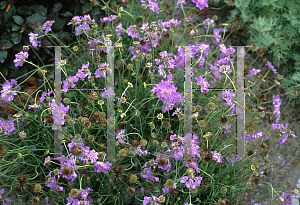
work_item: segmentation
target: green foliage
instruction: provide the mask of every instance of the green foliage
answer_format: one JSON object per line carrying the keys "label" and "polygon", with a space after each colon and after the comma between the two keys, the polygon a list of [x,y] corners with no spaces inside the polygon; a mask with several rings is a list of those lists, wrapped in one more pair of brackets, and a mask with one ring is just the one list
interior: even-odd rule
{"label": "green foliage", "polygon": [[[292,76],[290,78],[286,77],[285,81],[289,86],[297,82],[298,76],[293,77],[296,71],[300,71],[300,55],[298,53],[300,49],[299,41],[300,37],[300,2],[297,0],[258,0],[254,1],[250,0],[234,0],[232,6],[233,10],[230,11],[231,15],[228,21],[234,24],[240,25],[245,28],[250,35],[248,45],[253,44],[255,45],[254,53],[259,49],[264,49],[268,55],[272,63],[280,73],[286,75],[284,76]],[[241,14],[241,20],[236,20],[236,14]],[[224,0],[225,4],[228,0]],[[287,82],[290,80],[294,82]]]}
{"label": "green foliage", "polygon": [[[284,78],[282,81],[281,87],[285,89],[287,94],[288,99],[291,100],[291,106],[293,106],[293,107],[299,104],[300,104],[300,94],[299,96],[300,90],[300,71],[294,73],[294,74]],[[293,96],[291,93],[292,89],[293,91],[294,89],[298,91],[298,95],[297,96]],[[299,65],[299,62],[298,63]]]}
{"label": "green foliage", "polygon": [[[80,15],[85,15],[89,14],[93,19],[100,19],[101,10],[101,5],[92,5],[91,1],[87,0],[80,1],[74,0],[58,1],[60,0],[48,1],[30,0],[24,1],[12,0],[5,0],[0,2],[0,8],[2,16],[0,20],[0,50],[0,70],[6,79],[17,78],[19,73],[26,73],[34,68],[30,65],[25,65],[21,68],[15,67],[13,62],[16,52],[20,52],[24,46],[31,45],[28,38],[28,34],[31,32],[36,33],[39,27],[41,27],[46,21],[55,20],[55,22],[52,26],[52,30],[57,38],[66,45],[72,42],[76,41],[76,37],[71,34],[72,30],[67,24],[71,20],[73,16]],[[42,47],[36,49],[35,53],[29,49],[29,61],[35,62],[38,57],[36,56],[43,56],[45,54],[51,54],[51,49],[44,47],[49,44],[54,43],[42,38]],[[0,83],[4,82],[3,77],[0,77]],[[52,56],[48,55],[49,59]]]}

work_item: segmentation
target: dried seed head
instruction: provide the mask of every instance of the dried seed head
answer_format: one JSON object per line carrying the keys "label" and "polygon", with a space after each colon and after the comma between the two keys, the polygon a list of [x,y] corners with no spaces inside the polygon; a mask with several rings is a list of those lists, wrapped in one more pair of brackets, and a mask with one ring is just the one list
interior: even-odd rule
{"label": "dried seed head", "polygon": [[205,140],[202,140],[202,145],[207,146],[207,140],[203,139]]}
{"label": "dried seed head", "polygon": [[93,135],[89,135],[87,139],[89,143],[90,142],[93,142],[94,140],[94,136]]}
{"label": "dried seed head", "polygon": [[227,193],[227,188],[225,187],[221,187],[220,189],[220,193],[225,194]]}
{"label": "dried seed head", "polygon": [[208,107],[213,110],[215,110],[216,106],[217,105],[213,102],[209,102],[211,103],[208,103]]}
{"label": "dried seed head", "polygon": [[251,150],[249,152],[248,150],[247,156],[250,157],[255,153]]}
{"label": "dried seed head", "polygon": [[238,26],[237,24],[234,24],[230,27],[234,30],[237,30]]}
{"label": "dried seed head", "polygon": [[168,43],[169,46],[172,47],[174,46],[174,44],[173,40],[170,40]]}
{"label": "dried seed head", "polygon": [[285,95],[286,91],[285,93],[285,89],[281,88],[279,90],[279,94],[281,95]]}
{"label": "dried seed head", "polygon": [[224,199],[225,203],[225,205],[231,205],[231,204],[230,200],[226,199]]}
{"label": "dried seed head", "polygon": [[104,158],[105,157],[105,153],[103,152],[99,152],[98,154],[98,158],[99,160]]}
{"label": "dried seed head", "polygon": [[35,184],[33,187],[33,191],[34,193],[38,193],[41,192],[42,187],[41,186],[40,184]]}
{"label": "dried seed head", "polygon": [[264,149],[267,149],[269,147],[269,143],[265,141],[263,142],[261,143],[263,144],[261,144]]}
{"label": "dried seed head", "polygon": [[254,185],[258,185],[259,181],[259,178],[257,177],[255,177],[252,182],[253,182]]}
{"label": "dried seed head", "polygon": [[80,106],[82,107],[86,106],[86,102],[85,101],[81,101],[83,102],[80,102]]}
{"label": "dried seed head", "polygon": [[91,91],[89,95],[89,99],[96,100],[97,100],[99,96],[97,92],[93,91]]}
{"label": "dried seed head", "polygon": [[79,190],[75,188],[76,189],[71,189],[70,194],[72,197],[73,198],[77,197],[79,193]]}
{"label": "dried seed head", "polygon": [[226,4],[230,6],[234,3],[233,2],[229,0],[230,1],[225,2],[228,3]]}
{"label": "dried seed head", "polygon": [[164,38],[168,38],[169,36],[170,35],[166,32],[164,32],[163,35]]}
{"label": "dried seed head", "polygon": [[139,145],[139,141],[136,140],[132,140],[132,143],[131,143],[133,147],[137,148]]}
{"label": "dried seed head", "polygon": [[113,20],[114,24],[118,25],[119,23],[120,25],[120,19],[117,18]]}
{"label": "dried seed head", "polygon": [[21,175],[18,180],[20,182],[24,184],[27,182],[27,176],[25,175]]}
{"label": "dried seed head", "polygon": [[68,167],[64,167],[62,171],[63,174],[67,176],[69,176],[71,173],[71,169]]}
{"label": "dried seed head", "polygon": [[167,11],[171,8],[170,7],[168,4],[164,4],[163,7],[164,10]]}
{"label": "dried seed head", "polygon": [[170,128],[171,125],[169,121],[164,121],[163,123],[163,127],[166,128]]}
{"label": "dried seed head", "polygon": [[140,43],[141,46],[143,46],[148,42],[145,40],[141,40]]}
{"label": "dried seed head", "polygon": [[193,159],[192,155],[186,155],[184,158],[186,163],[191,163]]}
{"label": "dried seed head", "polygon": [[101,57],[99,56],[94,56],[94,60],[95,62],[99,62],[101,59]]}
{"label": "dried seed head", "polygon": [[212,156],[210,155],[205,155],[204,158],[205,161],[208,162],[212,159]]}
{"label": "dried seed head", "polygon": [[258,55],[263,56],[265,53],[263,49],[258,49],[257,53],[258,51]]}
{"label": "dried seed head", "polygon": [[263,100],[265,96],[266,95],[261,93],[259,94],[258,95],[259,99]]}
{"label": "dried seed head", "polygon": [[204,127],[206,126],[206,122],[204,120],[200,120],[198,123],[199,126],[203,128]]}
{"label": "dried seed head", "polygon": [[33,204],[37,204],[39,202],[39,198],[37,197],[33,197],[32,202]]}
{"label": "dried seed head", "polygon": [[157,146],[159,146],[159,141],[157,140],[153,140],[152,143],[152,145],[156,147]]}
{"label": "dried seed head", "polygon": [[135,189],[133,187],[129,187],[127,190],[131,196],[132,195],[135,193]]}
{"label": "dried seed head", "polygon": [[225,205],[225,201],[220,199],[218,202],[218,205]]}
{"label": "dried seed head", "polygon": [[146,146],[147,144],[147,140],[145,139],[141,139],[140,142],[141,146]]}
{"label": "dried seed head", "polygon": [[168,179],[164,185],[165,187],[166,185],[168,189],[171,189],[173,187],[173,183],[172,179]]}
{"label": "dried seed head", "polygon": [[227,122],[227,118],[224,116],[223,115],[220,119],[220,123],[223,124],[225,124]]}
{"label": "dried seed head", "polygon": [[130,175],[129,179],[129,183],[132,184],[136,183],[137,181],[137,176],[135,175]]}
{"label": "dried seed head", "polygon": [[101,124],[102,126],[106,126],[107,124],[107,120],[105,119],[103,120],[102,120]]}
{"label": "dried seed head", "polygon": [[160,45],[165,44],[165,40],[161,38],[160,40],[159,38],[159,43]]}
{"label": "dried seed head", "polygon": [[91,122],[89,121],[85,121],[84,123],[84,127],[85,129],[89,129],[91,126]]}
{"label": "dried seed head", "polygon": [[167,164],[167,160],[164,158],[159,158],[158,163],[160,166],[165,166]]}
{"label": "dried seed head", "polygon": [[209,185],[209,181],[205,179],[204,179],[202,183],[204,187],[208,187]]}
{"label": "dried seed head", "polygon": [[0,145],[0,155],[4,155],[6,153],[6,149],[4,145]]}
{"label": "dried seed head", "polygon": [[291,90],[291,95],[296,96],[298,96],[298,91],[296,89],[292,89],[294,90]]}
{"label": "dried seed head", "polygon": [[52,116],[48,116],[46,119],[46,123],[49,124],[53,124],[54,122],[54,118],[53,120]]}
{"label": "dried seed head", "polygon": [[140,17],[139,16],[136,20],[138,24],[142,24],[143,22],[142,18]]}
{"label": "dried seed head", "polygon": [[99,121],[99,117],[98,116],[94,114],[91,118],[91,121],[94,123],[98,123]]}
{"label": "dried seed head", "polygon": [[121,157],[125,157],[127,154],[127,153],[126,149],[121,149],[119,152],[119,156]]}
{"label": "dried seed head", "polygon": [[88,169],[84,167],[79,170],[79,171],[81,175],[87,175],[89,171],[88,170]]}
{"label": "dried seed head", "polygon": [[77,156],[81,154],[82,152],[82,150],[80,146],[76,145],[73,147],[72,148],[70,152],[73,154],[71,155]]}
{"label": "dried seed head", "polygon": [[253,134],[254,133],[256,129],[255,126],[250,125],[250,127],[249,125],[247,129],[249,133]]}
{"label": "dried seed head", "polygon": [[236,16],[235,16],[237,20],[240,20],[241,18],[241,14],[236,14]]}
{"label": "dried seed head", "polygon": [[300,161],[296,159],[294,161],[294,165],[297,166],[300,164]]}
{"label": "dried seed head", "polygon": [[159,202],[161,203],[165,202],[165,198],[162,194],[160,197],[159,195]]}

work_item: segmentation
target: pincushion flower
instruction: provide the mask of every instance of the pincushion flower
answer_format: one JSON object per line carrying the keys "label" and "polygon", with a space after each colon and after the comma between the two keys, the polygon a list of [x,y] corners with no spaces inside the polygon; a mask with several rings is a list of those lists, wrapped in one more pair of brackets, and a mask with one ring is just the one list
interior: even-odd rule
{"label": "pincushion flower", "polygon": [[75,36],[78,36],[82,34],[82,32],[85,32],[83,33],[88,34],[90,29],[90,27],[87,22],[83,22],[82,24],[76,27],[76,32]]}
{"label": "pincushion flower", "polygon": [[[66,94],[67,92],[69,87],[73,88],[77,85],[75,83],[79,81],[77,80],[79,80],[77,76],[70,76],[69,75],[68,80],[64,80],[63,83],[63,90]],[[69,83],[68,81],[69,79]]]}
{"label": "pincushion flower", "polygon": [[213,157],[212,160],[216,160],[218,163],[222,163],[223,156],[219,153],[216,152],[218,151],[213,151],[215,152],[211,151]]}
{"label": "pincushion flower", "polygon": [[33,47],[39,47],[37,46],[41,47],[41,41],[39,41],[37,40],[38,34],[36,34],[31,32],[27,35],[31,36],[29,38],[29,40]]}
{"label": "pincushion flower", "polygon": [[54,22],[55,24],[55,20],[51,21],[46,21],[41,28],[41,30],[45,30],[45,34],[46,34],[51,31],[51,28],[49,27],[51,27]]}
{"label": "pincushion flower", "polygon": [[89,80],[91,78],[91,74],[89,68],[88,70],[89,65],[89,61],[87,61],[87,64],[83,64],[82,67],[83,68],[77,71],[79,72],[75,75],[82,80],[83,82],[84,80],[87,75]]}
{"label": "pincushion flower", "polygon": [[118,133],[116,134],[116,138],[119,142],[120,144],[124,144],[124,143],[126,140],[125,133],[125,129],[118,130]]}
{"label": "pincushion flower", "polygon": [[14,122],[13,118],[11,118],[7,120],[5,120],[1,118],[0,121],[0,126],[3,130],[5,132],[3,133],[7,135],[11,134],[11,132],[15,130],[14,123]]}
{"label": "pincushion flower", "polygon": [[222,99],[226,101],[227,102],[227,106],[231,106],[233,103],[232,102],[235,95],[235,93],[231,92],[227,90],[228,91],[223,91],[222,94]]}
{"label": "pincushion flower", "polygon": [[3,90],[1,90],[1,96],[2,98],[7,100],[8,101],[12,101],[15,95],[17,95],[16,91],[11,90],[11,89],[14,85],[17,86],[17,81],[13,79],[12,78],[10,83],[9,81],[4,82],[2,86]]}
{"label": "pincushion flower", "polygon": [[150,166],[149,169],[148,167],[145,171],[145,175],[144,173],[140,173],[142,177],[150,180],[155,182],[159,182],[159,178],[158,177],[154,177],[152,174],[152,171]]}
{"label": "pincushion flower", "polygon": [[197,82],[197,85],[201,85],[201,92],[208,92],[208,87],[209,89],[210,84],[208,84],[207,79],[202,77],[203,76],[198,76],[200,77],[196,78]]}
{"label": "pincushion flower", "polygon": [[176,9],[179,8],[180,5],[186,4],[185,0],[178,0],[176,4],[176,8],[175,6]]}
{"label": "pincushion flower", "polygon": [[26,133],[23,131],[19,133],[19,136],[22,138],[26,137]]}
{"label": "pincushion flower", "polygon": [[107,161],[106,163],[100,162],[96,162],[94,165],[95,172],[101,173],[105,173],[106,174],[109,170],[110,172],[110,169],[112,165],[111,163]]}
{"label": "pincushion flower", "polygon": [[70,22],[66,25],[79,25],[81,22],[82,21],[80,16],[74,16],[71,21],[72,22]]}
{"label": "pincushion flower", "polygon": [[28,56],[28,52],[24,52],[22,51],[17,54],[15,54],[16,59],[13,61],[15,63],[15,67],[21,66],[19,67],[24,66],[22,65],[26,62],[24,61],[27,57],[28,59],[29,54]]}
{"label": "pincushion flower", "polygon": [[209,7],[207,3],[209,1],[207,0],[190,0],[197,5],[195,6],[198,7],[200,11],[204,9],[204,8],[208,8]]}
{"label": "pincushion flower", "polygon": [[274,67],[269,60],[265,65],[267,65],[269,69],[272,69],[274,73],[274,75],[275,75],[279,73],[275,70],[277,69],[274,69]]}
{"label": "pincushion flower", "polygon": [[194,173],[191,173],[191,177],[185,176],[182,177],[180,181],[181,183],[185,184],[186,187],[189,188],[191,187],[192,189],[196,189],[197,186],[201,184],[202,178],[203,177],[196,177],[192,174]]}
{"label": "pincushion flower", "polygon": [[50,162],[50,156],[48,156],[45,158],[45,162],[44,165]]}

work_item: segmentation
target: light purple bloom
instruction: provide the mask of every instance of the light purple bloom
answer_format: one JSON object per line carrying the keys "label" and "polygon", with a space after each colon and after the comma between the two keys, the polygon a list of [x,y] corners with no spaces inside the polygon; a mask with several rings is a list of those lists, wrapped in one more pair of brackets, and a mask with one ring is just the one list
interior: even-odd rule
{"label": "light purple bloom", "polygon": [[55,20],[51,21],[46,21],[41,28],[41,30],[44,30],[45,28],[45,34],[46,34],[51,31],[51,28],[49,27],[51,27],[54,22],[55,24]]}
{"label": "light purple bloom", "polygon": [[155,204],[160,205],[155,202],[159,202],[160,200],[160,199],[154,196],[150,197],[145,196],[143,201],[143,205],[146,205],[150,203],[151,204]]}
{"label": "light purple bloom", "polygon": [[24,58],[28,58],[28,52],[21,52],[23,51],[19,52],[18,54],[15,54],[16,59],[13,61],[15,63],[15,67],[22,66],[24,66],[22,65],[26,62],[22,60],[26,59]]}
{"label": "light purple bloom", "polygon": [[190,0],[197,5],[195,6],[198,7],[200,11],[204,9],[206,6],[208,8],[209,7],[207,3],[208,0]]}
{"label": "light purple bloom", "polygon": [[96,172],[104,173],[106,174],[109,170],[110,172],[110,169],[112,165],[111,163],[107,161],[106,163],[101,162],[97,162],[94,164],[94,168]]}
{"label": "light purple bloom", "polygon": [[49,183],[45,182],[45,184],[46,186],[56,190],[59,191],[63,191],[63,187],[59,187],[56,183],[56,181],[55,176],[53,177],[49,180],[51,182]]}
{"label": "light purple bloom", "polygon": [[5,120],[1,118],[0,121],[0,127],[3,129],[4,133],[4,134],[8,135],[13,131],[15,130],[14,123],[14,122],[13,118],[11,118],[7,120]]}
{"label": "light purple bloom", "polygon": [[274,66],[270,63],[272,62],[268,61],[267,64],[264,65],[266,65],[270,68],[268,69],[272,69],[274,73],[274,75],[278,74],[279,73],[275,70],[277,69],[274,69]]}
{"label": "light purple bloom", "polygon": [[186,176],[182,177],[180,181],[182,183],[184,183],[187,188],[191,188],[190,187],[193,189],[196,189],[197,185],[200,185],[202,180],[202,177],[194,177],[192,172],[191,176],[192,174],[192,178],[190,178]]}
{"label": "light purple bloom", "polygon": [[14,85],[17,86],[17,81],[13,79],[12,78],[10,83],[9,81],[4,82],[2,86],[3,90],[1,90],[1,96],[2,98],[7,100],[8,101],[12,101],[15,95],[17,95],[16,91],[11,90],[11,89]]}
{"label": "light purple bloom", "polygon": [[31,32],[27,35],[31,36],[29,38],[29,40],[33,47],[37,47],[37,46],[41,47],[41,41],[39,41],[37,40],[38,34],[36,34]]}
{"label": "light purple bloom", "polygon": [[180,7],[178,6],[181,4],[186,4],[185,0],[178,0],[176,4],[176,9]]}
{"label": "light purple bloom", "polygon": [[217,153],[217,151],[212,152],[214,151],[211,151],[211,152],[213,156],[212,160],[216,160],[218,163],[222,163],[223,156],[219,153]]}

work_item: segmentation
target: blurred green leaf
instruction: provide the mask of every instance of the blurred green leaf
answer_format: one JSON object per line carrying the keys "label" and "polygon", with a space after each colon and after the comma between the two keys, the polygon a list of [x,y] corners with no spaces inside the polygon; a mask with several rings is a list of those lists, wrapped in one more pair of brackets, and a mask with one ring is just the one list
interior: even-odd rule
{"label": "blurred green leaf", "polygon": [[0,62],[3,63],[6,58],[8,53],[7,52],[5,49],[4,51],[0,51]]}
{"label": "blurred green leaf", "polygon": [[47,8],[46,8],[42,5],[34,5],[29,8],[29,9],[33,11],[42,15],[46,15],[47,13]]}
{"label": "blurred green leaf", "polygon": [[14,21],[10,20],[6,23],[5,22],[5,27],[8,27],[9,28],[13,26],[14,25],[15,25]]}
{"label": "blurred green leaf", "polygon": [[22,34],[18,32],[13,32],[12,37],[12,41],[14,44],[18,44],[22,39]]}
{"label": "blurred green leaf", "polygon": [[53,12],[57,12],[61,10],[63,6],[62,3],[58,2],[54,4],[53,8]]}
{"label": "blurred green leaf", "polygon": [[5,19],[4,23],[5,23],[10,19],[11,19],[12,16],[15,15],[16,11],[16,9],[14,5],[12,6],[11,7],[7,13],[5,13]]}
{"label": "blurred green leaf", "polygon": [[20,31],[21,30],[21,26],[19,26],[15,24],[12,26],[12,31]]}
{"label": "blurred green leaf", "polygon": [[[7,77],[8,73],[8,69],[5,65],[1,65],[0,68],[0,72],[5,76],[3,77]],[[2,75],[1,78],[3,78]]]}
{"label": "blurred green leaf", "polygon": [[12,47],[14,45],[8,40],[0,40],[0,46],[2,49],[4,45],[6,50],[7,49],[8,49]]}
{"label": "blurred green leaf", "polygon": [[9,40],[7,41],[11,40],[11,33],[9,32],[8,32],[4,33],[4,34],[1,38],[1,40]]}
{"label": "blurred green leaf", "polygon": [[33,12],[31,11],[29,6],[21,6],[17,8],[17,13],[21,15],[29,15]]}
{"label": "blurred green leaf", "polygon": [[52,26],[52,29],[55,30],[59,30],[63,29],[63,28],[65,24],[65,19],[59,19],[59,20],[55,22]]}
{"label": "blurred green leaf", "polygon": [[38,22],[41,23],[42,23],[48,18],[40,15],[41,14],[36,13],[32,15],[26,19],[26,23],[29,23],[33,25]]}
{"label": "blurred green leaf", "polygon": [[64,13],[63,16],[66,17],[72,17],[74,15],[70,12],[68,11]]}
{"label": "blurred green leaf", "polygon": [[22,17],[20,16],[15,15],[14,17],[13,15],[13,18],[16,24],[17,23],[18,25],[22,25],[22,24],[24,21]]}
{"label": "blurred green leaf", "polygon": [[1,9],[5,9],[7,5],[7,1],[1,1],[0,3],[0,7]]}

